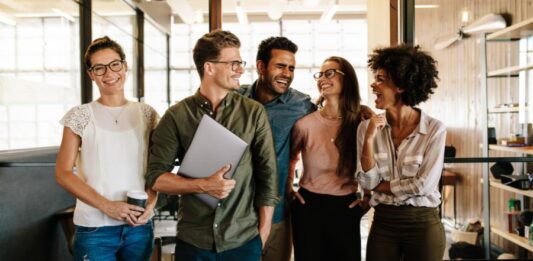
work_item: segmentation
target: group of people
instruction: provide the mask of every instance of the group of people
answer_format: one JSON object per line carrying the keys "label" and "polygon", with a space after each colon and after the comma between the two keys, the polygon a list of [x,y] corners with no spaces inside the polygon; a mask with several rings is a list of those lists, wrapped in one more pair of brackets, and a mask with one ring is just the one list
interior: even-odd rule
{"label": "group of people", "polygon": [[[258,79],[250,85],[239,85],[245,63],[239,54],[240,40],[232,32],[215,30],[199,38],[193,50],[193,57],[201,82],[197,92],[171,106],[161,118],[150,105],[126,100],[124,90],[128,66],[121,46],[107,37],[95,39],[84,54],[87,73],[99,88],[100,97],[95,101],[72,108],[61,120],[64,130],[56,166],[56,178],[59,184],[76,197],[74,254],[75,260],[149,260],[153,245],[153,214],[158,192],[180,196],[175,260],[240,260],[289,261],[294,248],[294,260],[361,260],[360,219],[372,207],[376,210],[367,245],[367,260],[441,260],[445,244],[444,231],[438,215],[440,196],[437,188],[443,163],[446,130],[441,122],[427,115],[415,106],[427,100],[437,86],[438,74],[435,60],[417,47],[402,45],[374,50],[367,62],[375,77],[371,87],[376,96],[375,107],[385,112],[378,115],[362,104],[355,70],[347,59],[335,56],[327,58],[314,76],[321,97],[313,103],[309,96],[290,87],[296,67],[297,45],[285,37],[270,37],[260,42],[256,60]],[[208,115],[246,142],[248,146],[237,166],[225,165],[208,177],[195,179],[172,173],[176,160],[182,161],[203,115]],[[144,208],[126,203],[126,192],[133,189],[146,191],[148,199]],[[214,209],[195,197],[195,193],[205,193],[221,200]],[[296,166],[300,158],[303,166],[297,191],[293,187]],[[223,176],[231,169],[235,169],[231,180]]]}

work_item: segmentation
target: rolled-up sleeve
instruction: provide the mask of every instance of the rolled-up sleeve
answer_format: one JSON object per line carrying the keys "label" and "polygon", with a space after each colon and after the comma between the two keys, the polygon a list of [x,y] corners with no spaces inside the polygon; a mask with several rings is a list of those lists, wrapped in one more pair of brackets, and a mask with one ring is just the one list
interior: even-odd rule
{"label": "rolled-up sleeve", "polygon": [[161,119],[154,131],[151,138],[152,143],[149,151],[148,166],[145,177],[147,186],[151,188],[154,184],[157,178],[166,172],[169,172],[173,169],[175,160],[177,156],[179,145],[177,125],[171,110],[168,110]]}
{"label": "rolled-up sleeve", "polygon": [[367,171],[363,171],[361,165],[362,149],[364,142],[366,131],[369,123],[369,119],[360,124],[357,130],[357,166],[356,177],[358,182],[362,188],[366,189],[371,190],[377,186],[381,181],[381,177],[379,173],[377,163],[371,169]]}
{"label": "rolled-up sleeve", "polygon": [[265,109],[261,107],[257,120],[255,135],[252,144],[253,169],[256,187],[255,200],[255,207],[268,206],[274,206],[279,202],[278,183],[277,163],[273,139],[267,115]]}

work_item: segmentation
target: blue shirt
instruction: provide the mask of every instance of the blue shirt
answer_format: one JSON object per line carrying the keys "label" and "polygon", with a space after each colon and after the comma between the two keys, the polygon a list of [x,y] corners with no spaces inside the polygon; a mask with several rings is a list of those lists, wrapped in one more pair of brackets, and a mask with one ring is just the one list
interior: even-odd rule
{"label": "blue shirt", "polygon": [[[285,219],[285,195],[289,169],[290,147],[290,140],[292,128],[296,121],[306,115],[316,110],[316,105],[312,103],[309,96],[291,88],[289,88],[287,92],[277,97],[268,103],[263,105],[267,112],[273,135],[278,168],[278,178],[280,202],[276,205],[272,223],[278,223]],[[244,96],[252,99],[257,100],[255,93],[257,81],[250,85],[244,85],[237,91]]]}

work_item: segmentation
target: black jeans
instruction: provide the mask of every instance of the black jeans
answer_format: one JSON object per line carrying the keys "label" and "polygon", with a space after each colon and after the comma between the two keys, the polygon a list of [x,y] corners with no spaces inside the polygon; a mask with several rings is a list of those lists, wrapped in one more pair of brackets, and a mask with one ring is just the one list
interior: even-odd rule
{"label": "black jeans", "polygon": [[306,202],[302,205],[296,198],[291,204],[294,253],[295,261],[331,260],[342,261],[357,261],[361,260],[360,220],[366,211],[359,206],[350,209],[348,206],[356,199],[355,194],[340,196],[313,193],[302,188],[300,188],[299,192]]}

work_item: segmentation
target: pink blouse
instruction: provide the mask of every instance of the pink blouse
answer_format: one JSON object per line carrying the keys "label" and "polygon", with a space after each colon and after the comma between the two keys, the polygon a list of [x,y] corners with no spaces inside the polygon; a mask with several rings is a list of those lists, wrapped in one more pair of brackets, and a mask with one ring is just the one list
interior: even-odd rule
{"label": "pink blouse", "polygon": [[299,185],[308,190],[315,193],[333,195],[345,195],[353,193],[353,186],[344,184],[350,184],[352,179],[348,177],[340,178],[336,173],[339,157],[339,152],[334,142],[342,120],[324,118],[319,111],[315,111],[296,122],[292,131],[291,152],[291,160],[298,159],[298,154],[301,153],[303,164],[303,170],[300,178]]}

